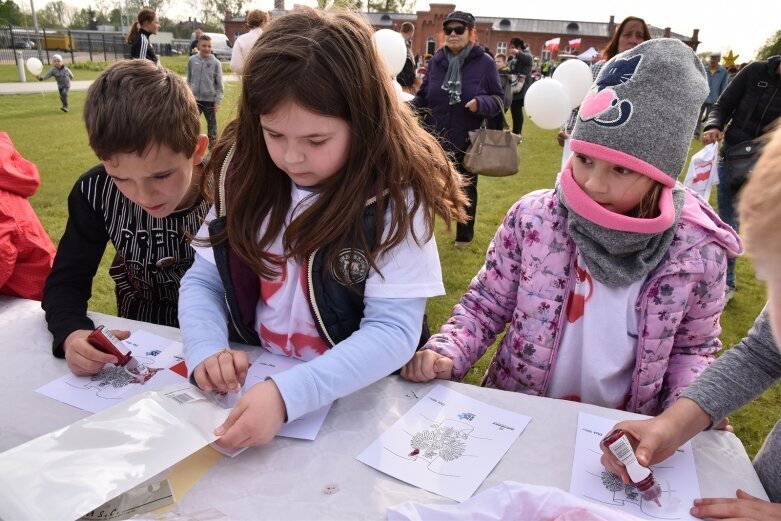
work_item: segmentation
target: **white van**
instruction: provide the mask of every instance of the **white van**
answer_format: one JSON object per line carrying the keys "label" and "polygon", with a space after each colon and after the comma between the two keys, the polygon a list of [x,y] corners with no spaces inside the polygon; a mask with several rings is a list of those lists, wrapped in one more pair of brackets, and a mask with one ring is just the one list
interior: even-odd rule
{"label": "white van", "polygon": [[[216,33],[206,32],[202,34],[208,35],[211,39],[212,45],[212,54],[220,60],[226,61],[230,61],[232,54],[232,44],[226,35],[221,33]],[[192,33],[191,40],[195,39],[195,33]]]}

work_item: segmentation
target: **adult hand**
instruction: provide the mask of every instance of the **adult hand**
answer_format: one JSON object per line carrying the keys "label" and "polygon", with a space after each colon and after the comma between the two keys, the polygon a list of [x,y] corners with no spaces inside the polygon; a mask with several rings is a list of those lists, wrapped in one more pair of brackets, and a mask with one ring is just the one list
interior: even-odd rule
{"label": "adult hand", "polygon": [[283,399],[274,381],[270,379],[252,387],[247,393],[243,395],[236,406],[222,425],[215,430],[215,435],[221,436],[217,444],[225,448],[235,448],[266,444],[273,439],[285,421],[286,415],[286,407]]}
{"label": "adult hand", "polygon": [[[647,466],[663,461],[673,454],[680,446],[710,425],[711,417],[695,402],[687,398],[680,398],[659,416],[646,420],[621,422],[614,427],[625,430],[635,450],[635,454],[640,465]],[[629,477],[622,463],[606,448],[602,446],[603,454],[601,460],[606,469],[621,477],[626,484],[630,483]]]}
{"label": "adult hand", "polygon": [[215,391],[226,393],[231,392],[239,392],[244,383],[249,366],[249,360],[246,352],[224,349],[204,360],[195,370],[193,374],[195,381],[199,388],[206,392]]}
{"label": "adult hand", "polygon": [[[78,376],[87,376],[96,374],[108,363],[112,363],[116,364],[118,361],[117,357],[99,350],[87,341],[87,338],[92,331],[88,330],[76,330],[67,336],[63,344],[64,353],[68,367],[72,373]],[[124,340],[130,336],[130,331],[114,330],[112,332],[119,340]]]}
{"label": "adult hand", "polygon": [[[635,420],[619,422],[614,428],[623,430],[627,435],[635,450],[635,455],[641,466],[647,466],[664,460],[673,454],[680,445],[677,441],[677,437],[673,436],[674,430],[662,417],[657,417],[647,420]],[[625,484],[632,483],[622,462],[605,447],[601,446],[603,453],[601,461],[605,469],[622,478]]]}
{"label": "adult hand", "polygon": [[698,499],[694,501],[694,505],[690,512],[693,517],[715,519],[733,519],[761,521],[769,521],[781,519],[781,504],[773,503],[759,499],[739,489],[737,489],[736,498],[716,498]]}
{"label": "adult hand", "polygon": [[214,111],[217,112],[220,108],[221,104],[219,103],[215,103],[214,107]]}
{"label": "adult hand", "polygon": [[472,100],[467,103],[466,102],[465,108],[469,110],[474,113],[475,112],[477,112],[478,108],[478,103],[476,99],[472,99]]}
{"label": "adult hand", "polygon": [[43,81],[43,80],[42,76],[37,76],[38,81]]}
{"label": "adult hand", "polygon": [[426,382],[436,378],[439,379],[450,379],[452,374],[453,364],[452,360],[429,349],[425,349],[415,353],[412,359],[401,369],[401,377],[414,382]]}
{"label": "adult hand", "polygon": [[707,145],[712,143],[717,142],[722,139],[722,134],[720,130],[716,128],[711,128],[703,133],[702,138],[701,138],[704,145]]}
{"label": "adult hand", "polygon": [[567,138],[569,138],[569,136],[565,131],[561,130],[557,135],[557,139],[559,146],[563,147]]}

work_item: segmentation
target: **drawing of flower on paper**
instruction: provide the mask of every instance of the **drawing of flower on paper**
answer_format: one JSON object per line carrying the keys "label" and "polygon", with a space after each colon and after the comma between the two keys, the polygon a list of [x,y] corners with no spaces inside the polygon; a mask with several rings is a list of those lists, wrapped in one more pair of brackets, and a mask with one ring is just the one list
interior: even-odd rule
{"label": "drawing of flower on paper", "polygon": [[439,424],[435,424],[424,431],[417,433],[411,438],[410,443],[414,453],[417,451],[416,455],[423,451],[423,457],[427,459],[431,459],[439,457],[446,461],[452,461],[459,458],[464,454],[466,447],[465,440],[469,437],[468,433],[456,429],[451,426],[443,426]]}

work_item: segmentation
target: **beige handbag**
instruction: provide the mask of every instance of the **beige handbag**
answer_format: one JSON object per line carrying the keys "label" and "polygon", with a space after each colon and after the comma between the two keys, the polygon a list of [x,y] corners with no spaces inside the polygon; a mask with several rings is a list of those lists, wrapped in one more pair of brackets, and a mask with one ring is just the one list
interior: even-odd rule
{"label": "beige handbag", "polygon": [[514,175],[518,172],[520,157],[518,147],[521,137],[508,129],[505,120],[505,130],[492,130],[486,128],[487,121],[484,119],[479,129],[469,132],[470,144],[466,152],[463,163],[465,168],[470,172],[481,175],[497,177]]}

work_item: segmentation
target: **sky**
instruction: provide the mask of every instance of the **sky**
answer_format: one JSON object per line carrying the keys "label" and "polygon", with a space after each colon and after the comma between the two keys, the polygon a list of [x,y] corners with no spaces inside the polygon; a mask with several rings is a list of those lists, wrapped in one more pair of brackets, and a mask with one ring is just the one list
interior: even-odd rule
{"label": "sky", "polygon": [[[617,23],[629,15],[642,17],[650,24],[660,28],[669,27],[676,33],[690,37],[694,28],[700,29],[699,38],[701,42],[697,52],[721,51],[724,55],[730,50],[739,55],[738,62],[747,61],[754,58],[757,50],[777,31],[781,29],[781,17],[770,15],[776,0],[710,0],[706,2],[687,0],[519,0],[456,0],[430,3],[450,3],[477,16],[484,16],[602,22],[607,22],[613,14]],[[172,6],[167,16],[183,13],[184,18],[192,11],[185,0],[172,0]],[[266,10],[273,8],[273,0],[251,0],[246,9],[258,8]],[[315,0],[285,0],[285,7],[290,10],[295,3],[314,6]],[[418,0],[413,10],[428,10],[429,1]],[[75,5],[88,4],[90,0],[64,0]],[[47,0],[37,0],[36,4],[42,6]]]}

